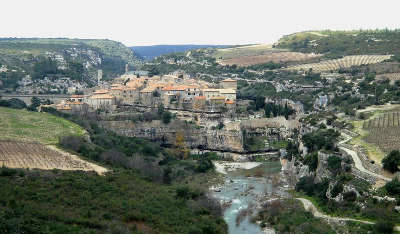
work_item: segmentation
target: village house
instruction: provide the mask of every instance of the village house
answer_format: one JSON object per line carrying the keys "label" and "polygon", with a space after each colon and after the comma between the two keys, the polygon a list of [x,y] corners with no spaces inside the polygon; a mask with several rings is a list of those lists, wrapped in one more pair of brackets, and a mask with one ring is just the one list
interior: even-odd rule
{"label": "village house", "polygon": [[222,80],[220,83],[223,89],[230,89],[237,90],[237,80],[235,80],[228,78],[229,79]]}
{"label": "village house", "polygon": [[86,102],[91,108],[96,109],[112,110],[116,108],[115,107],[116,101],[115,96],[111,95],[108,90],[104,89],[99,89],[101,90],[97,90],[85,100]]}

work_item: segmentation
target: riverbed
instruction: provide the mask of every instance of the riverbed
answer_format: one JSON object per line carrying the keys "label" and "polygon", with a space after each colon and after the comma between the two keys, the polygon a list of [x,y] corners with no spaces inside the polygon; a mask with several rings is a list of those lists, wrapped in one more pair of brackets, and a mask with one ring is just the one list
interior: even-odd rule
{"label": "riverbed", "polygon": [[210,189],[214,197],[218,199],[225,208],[224,213],[224,219],[228,225],[229,234],[252,234],[263,233],[263,231],[259,225],[251,221],[251,217],[254,217],[257,213],[258,209],[266,202],[277,197],[285,196],[284,191],[280,189],[279,182],[281,167],[279,161],[277,162],[267,162],[255,164],[244,163],[243,166],[237,165],[235,162],[235,170],[225,171],[224,180],[224,184],[215,186]]}

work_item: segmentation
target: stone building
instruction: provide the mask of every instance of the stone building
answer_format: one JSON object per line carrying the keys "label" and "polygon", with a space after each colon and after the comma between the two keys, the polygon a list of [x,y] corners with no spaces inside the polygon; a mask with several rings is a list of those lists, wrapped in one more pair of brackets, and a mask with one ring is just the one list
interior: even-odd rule
{"label": "stone building", "polygon": [[221,87],[224,89],[230,89],[237,90],[237,80],[229,79],[224,79],[226,80],[222,80],[220,83]]}

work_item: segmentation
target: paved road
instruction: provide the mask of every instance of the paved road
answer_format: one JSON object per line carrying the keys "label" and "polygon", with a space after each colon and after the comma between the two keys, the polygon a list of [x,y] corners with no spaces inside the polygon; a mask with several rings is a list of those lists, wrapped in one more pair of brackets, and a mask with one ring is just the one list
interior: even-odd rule
{"label": "paved road", "polygon": [[345,143],[352,139],[352,137],[342,132],[341,135],[345,137],[345,138],[343,141],[339,142],[339,148],[347,153],[352,157],[355,164],[355,167],[360,171],[368,174],[376,178],[381,179],[387,181],[391,181],[391,179],[382,175],[376,173],[368,170],[363,166],[362,162],[357,153],[353,150],[346,148],[340,145],[346,144]]}

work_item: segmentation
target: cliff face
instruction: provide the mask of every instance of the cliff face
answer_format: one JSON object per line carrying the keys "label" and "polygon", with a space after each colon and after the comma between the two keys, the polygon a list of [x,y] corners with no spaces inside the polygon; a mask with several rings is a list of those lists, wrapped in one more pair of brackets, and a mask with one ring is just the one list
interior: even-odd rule
{"label": "cliff face", "polygon": [[176,121],[170,124],[166,125],[158,121],[153,121],[150,123],[142,122],[144,123],[133,123],[130,121],[103,121],[99,124],[105,128],[125,136],[145,138],[150,140],[159,142],[168,145],[173,145],[176,139],[176,133],[181,133],[184,137],[186,145],[191,148],[206,149],[222,151],[243,152],[243,141],[242,132],[239,130],[213,130],[202,128],[197,128],[189,124]]}

